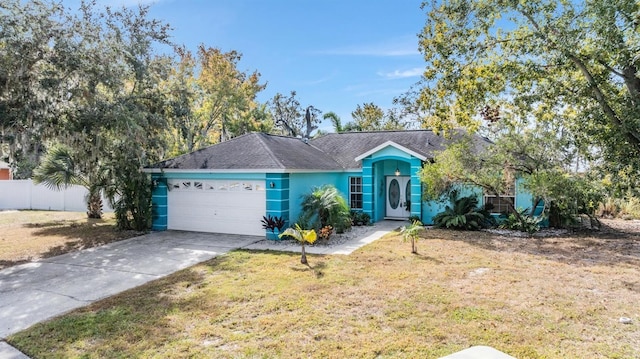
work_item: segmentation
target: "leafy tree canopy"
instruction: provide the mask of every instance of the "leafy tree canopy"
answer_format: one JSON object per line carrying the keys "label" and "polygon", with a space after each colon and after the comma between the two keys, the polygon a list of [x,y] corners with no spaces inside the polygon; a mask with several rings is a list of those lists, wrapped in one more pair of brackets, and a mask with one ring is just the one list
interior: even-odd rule
{"label": "leafy tree canopy", "polygon": [[169,150],[168,156],[176,156],[253,131],[269,131],[272,126],[266,107],[257,103],[255,96],[267,86],[260,83],[260,74],[256,71],[249,73],[238,70],[238,64],[241,59],[241,54],[235,51],[224,52],[219,49],[200,45],[196,54],[183,47],[177,49],[179,60],[171,70],[169,76],[162,85],[167,97],[166,113],[169,124],[167,131]]}
{"label": "leafy tree canopy", "polygon": [[425,127],[443,130],[463,127],[473,132],[479,129],[482,115],[488,119],[498,116],[506,108],[524,121],[561,122],[564,129],[574,134],[574,148],[589,156],[602,158],[612,170],[624,169],[633,176],[640,177],[640,80],[638,72],[640,57],[640,4],[635,0],[600,1],[531,0],[527,1],[482,0],[434,0],[422,3],[427,15],[426,25],[419,37],[421,50],[427,64],[422,81],[399,102],[420,114]]}
{"label": "leafy tree canopy", "polygon": [[506,194],[517,178],[521,179],[519,190],[525,190],[533,195],[534,201],[523,208],[525,212],[510,208],[520,222],[524,222],[523,214],[531,216],[539,205],[543,205],[545,214],[552,209],[567,218],[577,214],[593,214],[604,193],[601,182],[593,179],[589,173],[576,173],[573,169],[575,153],[561,134],[555,128],[502,119],[492,124],[491,130],[493,142],[480,142],[478,137],[470,136],[461,131],[456,131],[449,146],[436,154],[433,162],[426,163],[420,173],[425,197],[429,199],[443,199],[460,185],[470,185],[481,189],[487,194],[499,197]]}
{"label": "leafy tree canopy", "polygon": [[362,105],[357,105],[356,109],[350,114],[355,121],[347,123],[344,127],[344,131],[370,131],[393,130],[403,130],[406,128],[405,124],[401,122],[400,117],[394,110],[389,110],[386,114],[384,110],[374,103],[365,103]]}

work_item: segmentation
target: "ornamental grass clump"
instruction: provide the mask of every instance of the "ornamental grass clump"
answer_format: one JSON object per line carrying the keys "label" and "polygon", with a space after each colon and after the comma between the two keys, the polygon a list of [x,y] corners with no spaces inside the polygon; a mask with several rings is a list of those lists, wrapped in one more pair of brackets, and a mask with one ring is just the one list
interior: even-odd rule
{"label": "ornamental grass clump", "polygon": [[287,228],[284,232],[279,235],[279,239],[285,236],[291,237],[295,239],[301,244],[302,248],[301,263],[307,265],[309,264],[306,257],[305,248],[305,243],[313,244],[316,241],[317,237],[315,230],[305,230],[301,228],[297,223],[294,227]]}

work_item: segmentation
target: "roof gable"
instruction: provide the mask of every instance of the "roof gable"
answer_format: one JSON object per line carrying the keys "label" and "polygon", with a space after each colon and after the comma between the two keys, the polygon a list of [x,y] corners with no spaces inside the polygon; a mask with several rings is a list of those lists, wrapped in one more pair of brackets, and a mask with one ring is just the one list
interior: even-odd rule
{"label": "roof gable", "polygon": [[360,161],[365,158],[374,154],[388,147],[392,147],[413,156],[422,160],[426,160],[425,156],[409,149],[396,143],[392,141],[388,141],[356,157],[354,161]]}

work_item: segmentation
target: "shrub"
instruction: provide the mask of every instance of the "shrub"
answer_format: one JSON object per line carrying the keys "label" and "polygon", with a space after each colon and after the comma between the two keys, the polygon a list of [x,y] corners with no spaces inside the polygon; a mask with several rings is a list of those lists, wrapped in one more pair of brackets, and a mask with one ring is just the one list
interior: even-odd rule
{"label": "shrub", "polygon": [[361,225],[368,225],[370,222],[370,218],[369,214],[363,212],[357,211],[351,211],[350,215],[351,217],[351,224],[354,225],[360,226]]}
{"label": "shrub", "polygon": [[451,205],[447,205],[444,211],[439,213],[433,218],[434,224],[437,228],[442,228],[464,230],[477,230],[491,226],[493,222],[493,217],[485,210],[478,207],[478,201],[476,197],[470,196],[458,198],[458,191],[455,190],[450,193],[449,199]]}
{"label": "shrub", "polygon": [[267,216],[263,216],[263,219],[261,220],[263,229],[268,230],[269,230],[273,233],[275,233],[275,229],[276,229],[280,232],[285,225],[285,220],[280,216],[272,217],[274,216],[269,215]]}
{"label": "shrub", "polygon": [[597,217],[608,218],[613,218],[617,217],[620,210],[619,206],[616,200],[611,197],[607,197],[604,201],[599,203],[596,213]]}
{"label": "shrub", "polygon": [[319,238],[325,241],[328,241],[333,233],[333,227],[329,225],[324,227],[323,227],[319,230],[318,235]]}
{"label": "shrub", "polygon": [[519,216],[514,213],[509,214],[502,220],[500,224],[500,228],[520,231],[532,234],[536,232],[540,229],[540,223],[544,217],[540,216],[536,217],[529,214],[527,209],[522,209],[518,211]]}
{"label": "shrub", "polygon": [[302,205],[303,217],[307,217],[313,221],[313,228],[319,229],[329,225],[335,229],[338,234],[351,227],[351,217],[349,208],[346,200],[342,197],[337,189],[333,186],[329,185],[314,188],[312,192],[302,197]]}
{"label": "shrub", "polygon": [[640,219],[640,199],[637,197],[631,196],[626,198],[620,202],[620,210],[619,214],[620,218],[627,219]]}

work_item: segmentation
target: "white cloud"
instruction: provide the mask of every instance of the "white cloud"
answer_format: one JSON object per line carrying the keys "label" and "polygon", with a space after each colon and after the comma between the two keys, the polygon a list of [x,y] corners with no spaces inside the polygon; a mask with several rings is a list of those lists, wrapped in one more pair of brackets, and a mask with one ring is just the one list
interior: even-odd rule
{"label": "white cloud", "polygon": [[407,78],[414,77],[418,77],[422,75],[423,73],[423,68],[417,67],[407,70],[396,70],[392,72],[378,72],[378,75],[389,79]]}

